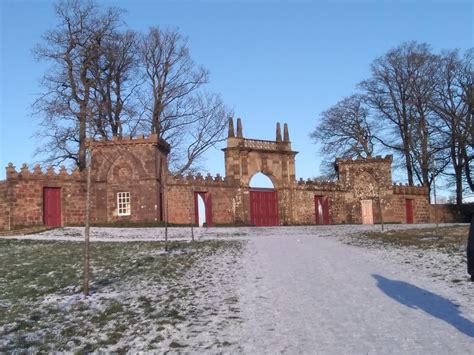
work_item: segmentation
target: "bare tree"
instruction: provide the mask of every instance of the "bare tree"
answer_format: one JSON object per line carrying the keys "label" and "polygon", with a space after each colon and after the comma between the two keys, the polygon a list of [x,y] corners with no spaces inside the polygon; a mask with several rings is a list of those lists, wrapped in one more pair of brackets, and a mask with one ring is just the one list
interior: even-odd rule
{"label": "bare tree", "polygon": [[315,142],[322,144],[321,151],[329,160],[333,161],[337,157],[346,157],[350,158],[357,157],[366,157],[372,155],[373,151],[373,137],[371,124],[368,119],[368,110],[361,95],[355,94],[342,100],[332,107],[322,113],[320,121],[310,136]]}
{"label": "bare tree", "polygon": [[117,27],[120,14],[118,10],[112,8],[102,11],[92,1],[68,0],[58,2],[55,6],[55,13],[60,22],[58,26],[47,32],[43,37],[43,43],[36,48],[36,54],[39,59],[49,61],[53,64],[43,77],[42,84],[44,91],[34,104],[35,111],[42,115],[43,136],[48,140],[43,151],[51,150],[48,160],[53,161],[68,159],[73,159],[81,170],[86,167],[86,124],[88,116],[93,111],[91,107],[91,98],[94,82],[91,71],[93,66],[101,55],[102,51],[101,43],[108,39]]}
{"label": "bare tree", "polygon": [[139,76],[139,70],[137,54],[137,35],[132,31],[127,31],[123,33],[117,31],[101,44],[102,52],[92,67],[92,73],[94,81],[93,90],[94,123],[96,134],[108,140],[112,136],[122,136],[124,132],[133,135],[136,130],[140,109],[137,100],[136,94],[142,81]]}
{"label": "bare tree", "polygon": [[431,104],[439,119],[436,128],[441,135],[442,139],[449,154],[450,162],[453,168],[456,194],[456,202],[458,205],[462,204],[463,194],[463,180],[465,168],[469,170],[468,157],[470,131],[468,127],[470,119],[470,110],[469,105],[465,98],[469,96],[468,91],[470,78],[469,66],[459,55],[458,51],[451,51],[443,53],[440,57],[437,64],[436,87],[434,96]]}
{"label": "bare tree", "polygon": [[[397,151],[404,159],[409,184],[413,185],[415,176],[420,183],[429,187],[433,178],[430,174],[433,162],[442,150],[434,136],[431,124],[433,117],[432,109],[430,104],[435,86],[434,76],[436,71],[436,56],[432,54],[428,45],[424,43],[409,42],[401,45],[391,50],[385,55],[375,60],[371,66],[372,75],[370,79],[358,84],[365,91],[368,104],[373,108],[375,114],[382,122],[386,122],[388,129],[379,131],[374,138],[388,148]],[[445,165],[444,161],[438,167],[436,173],[443,169]]]}
{"label": "bare tree", "polygon": [[186,41],[176,30],[162,30],[156,27],[150,29],[148,33],[142,37],[140,48],[141,59],[144,68],[147,85],[144,90],[144,97],[143,102],[148,114],[141,125],[151,133],[155,133],[170,143],[173,147],[170,159],[170,168],[176,172],[181,173],[191,168],[205,151],[223,139],[226,126],[226,118],[231,114],[218,95],[213,95],[202,92],[203,86],[208,82],[209,74],[207,70],[195,64],[191,59]]}

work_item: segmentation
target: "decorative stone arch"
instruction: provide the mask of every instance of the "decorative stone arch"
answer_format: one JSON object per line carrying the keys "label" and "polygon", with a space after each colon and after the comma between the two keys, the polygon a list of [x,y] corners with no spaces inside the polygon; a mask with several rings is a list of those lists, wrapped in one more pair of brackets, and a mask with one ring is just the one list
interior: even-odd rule
{"label": "decorative stone arch", "polygon": [[129,161],[127,157],[120,157],[114,161],[110,166],[107,172],[107,175],[105,179],[108,183],[114,182],[115,183],[125,184],[130,182],[135,181],[140,179],[140,175],[136,168],[134,164]]}
{"label": "decorative stone arch", "polygon": [[[295,156],[298,152],[292,151],[287,124],[284,124],[284,133],[282,138],[280,123],[276,124],[276,136],[275,141],[261,140],[244,138],[241,120],[237,119],[237,134],[235,134],[233,119],[230,117],[227,146],[224,150],[225,156],[226,179],[232,181],[233,185],[239,188],[237,197],[240,207],[236,212],[236,223],[263,225],[277,225],[290,223],[292,205],[291,190],[295,182]],[[249,185],[252,177],[258,173],[262,173],[272,180],[274,191],[252,191]],[[258,217],[256,213],[260,208],[268,210],[262,212],[264,216],[268,212],[269,220],[262,219],[262,213]]]}
{"label": "decorative stone arch", "polygon": [[250,177],[247,184],[248,187],[251,188],[250,183],[255,176],[259,174],[262,174],[270,180],[273,186],[273,187],[271,188],[276,189],[277,183],[275,176],[274,176],[270,173],[263,171],[255,171]]}
{"label": "decorative stone arch", "polygon": [[100,153],[96,154],[93,158],[93,164],[97,166],[93,169],[96,173],[95,178],[99,181],[107,181],[112,176],[117,175],[115,170],[127,166],[134,177],[142,178],[146,178],[147,174],[140,160],[131,152],[125,147],[120,147],[120,146],[113,150],[101,149]]}
{"label": "decorative stone arch", "polygon": [[374,176],[367,172],[361,172],[354,178],[354,182],[353,189],[355,197],[360,200],[371,199],[375,199],[379,194],[379,185]]}
{"label": "decorative stone arch", "polygon": [[279,189],[291,186],[295,179],[295,155],[298,153],[292,150],[289,138],[288,127],[286,123],[284,126],[284,138],[282,139],[280,124],[277,123],[275,141],[248,139],[243,137],[241,120],[237,119],[237,134],[235,137],[232,117],[229,121],[229,131],[227,141],[227,147],[223,150],[225,153],[225,162],[226,176],[231,178],[241,186],[239,187],[248,188],[251,178],[257,173],[261,172],[271,179],[275,189]]}

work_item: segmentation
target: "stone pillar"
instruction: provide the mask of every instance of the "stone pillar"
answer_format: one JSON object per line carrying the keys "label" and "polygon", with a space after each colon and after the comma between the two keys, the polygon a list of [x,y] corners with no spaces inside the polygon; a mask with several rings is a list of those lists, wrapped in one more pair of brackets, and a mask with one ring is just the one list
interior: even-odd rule
{"label": "stone pillar", "polygon": [[232,138],[235,137],[234,128],[233,118],[231,117],[229,117],[229,123],[228,134],[228,138]]}
{"label": "stone pillar", "polygon": [[237,137],[239,138],[243,138],[243,132],[241,120],[239,117],[237,120]]}
{"label": "stone pillar", "polygon": [[276,141],[277,143],[281,143],[282,140],[281,133],[280,123],[278,122],[277,121],[276,128]]}

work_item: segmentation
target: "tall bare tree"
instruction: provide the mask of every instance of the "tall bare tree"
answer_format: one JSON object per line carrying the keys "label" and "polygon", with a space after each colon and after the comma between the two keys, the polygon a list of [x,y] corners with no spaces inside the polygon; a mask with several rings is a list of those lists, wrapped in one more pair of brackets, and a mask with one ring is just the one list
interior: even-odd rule
{"label": "tall bare tree", "polygon": [[[436,70],[436,56],[432,54],[428,45],[424,43],[409,42],[401,45],[391,50],[385,55],[375,60],[371,66],[371,78],[362,82],[358,85],[365,91],[368,104],[373,108],[375,114],[382,122],[386,122],[388,130],[383,130],[374,138],[388,148],[397,152],[403,157],[409,184],[413,186],[415,176],[420,183],[429,187],[433,178],[430,174],[432,170],[433,161],[437,158],[441,149],[434,138],[431,122],[433,115],[432,109],[430,104],[435,86],[434,77]],[[445,167],[444,159],[435,171],[435,175]]]}
{"label": "tall bare tree", "polygon": [[468,153],[469,149],[470,129],[470,111],[469,104],[466,98],[470,96],[468,91],[470,87],[472,65],[459,56],[459,51],[449,51],[440,55],[437,64],[435,96],[434,94],[431,104],[439,119],[436,128],[441,135],[441,137],[449,154],[450,162],[453,168],[456,196],[456,202],[458,205],[462,204],[463,196],[463,179],[466,167],[468,172],[467,179],[472,184],[470,174]]}
{"label": "tall bare tree", "polygon": [[92,67],[92,72],[94,81],[93,90],[94,123],[96,134],[108,140],[112,136],[121,136],[125,133],[133,135],[136,130],[140,109],[137,99],[138,88],[143,82],[139,75],[139,63],[137,53],[137,34],[132,31],[120,32],[116,31],[111,37],[102,43],[102,52]]}
{"label": "tall bare tree", "polygon": [[[373,123],[369,121],[369,111],[364,102],[364,98],[359,93],[345,98],[329,109],[321,113],[319,122],[310,136],[315,142],[321,144],[321,152],[327,159],[322,163],[326,166],[329,162],[333,163],[336,157],[345,157],[349,158],[358,157],[366,157],[372,155],[374,147],[373,140],[372,127]],[[323,166],[323,170],[330,167]]]}
{"label": "tall bare tree", "polygon": [[190,169],[202,155],[205,151],[223,139],[226,126],[226,118],[231,114],[218,95],[205,93],[202,88],[208,82],[209,74],[207,70],[200,66],[196,65],[190,56],[186,40],[175,30],[165,30],[155,27],[150,29],[148,33],[141,38],[140,53],[147,84],[144,89],[144,98],[143,102],[148,112],[147,117],[142,122],[142,127],[168,141],[173,148],[170,159],[170,166],[175,172],[180,173]]}
{"label": "tall bare tree", "polygon": [[43,43],[36,48],[36,54],[39,59],[51,62],[52,66],[45,74],[42,81],[44,91],[34,104],[35,110],[43,116],[42,133],[48,140],[42,150],[49,151],[49,161],[55,161],[69,159],[73,159],[81,170],[86,167],[86,132],[87,118],[92,113],[91,99],[94,83],[93,76],[91,72],[94,64],[102,54],[102,43],[109,39],[118,25],[120,14],[118,10],[110,8],[103,11],[94,3],[90,1],[69,0],[58,2],[55,6],[56,17],[60,20],[58,26],[47,32],[43,37]]}

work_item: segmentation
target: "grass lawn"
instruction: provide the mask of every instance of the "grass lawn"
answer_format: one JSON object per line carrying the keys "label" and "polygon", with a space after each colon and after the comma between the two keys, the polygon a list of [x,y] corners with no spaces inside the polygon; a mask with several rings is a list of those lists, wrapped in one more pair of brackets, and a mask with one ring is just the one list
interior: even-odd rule
{"label": "grass lawn", "polygon": [[[221,279],[224,275],[214,272],[219,263],[236,263],[243,243],[236,241],[172,242],[169,253],[165,253],[163,242],[92,243],[92,267],[91,297],[84,299],[81,294],[83,244],[78,242],[21,240],[0,240],[0,352],[15,351],[77,351],[82,352],[106,350],[123,352],[129,349],[160,350],[186,347],[183,337],[173,338],[169,334],[180,334],[175,330],[193,323],[204,326],[213,313],[238,313],[234,306],[235,302],[215,302],[209,293],[225,282]],[[226,345],[211,342],[203,345],[213,348]],[[207,296],[212,304],[198,301]],[[234,290],[229,289],[230,298]]]}
{"label": "grass lawn", "polygon": [[440,226],[437,231],[435,228],[394,229],[383,232],[366,232],[355,234],[350,237],[350,244],[361,245],[397,246],[402,247],[413,247],[421,249],[435,249],[441,251],[448,252],[463,250],[465,251],[469,229],[469,225],[457,225],[453,226]]}

